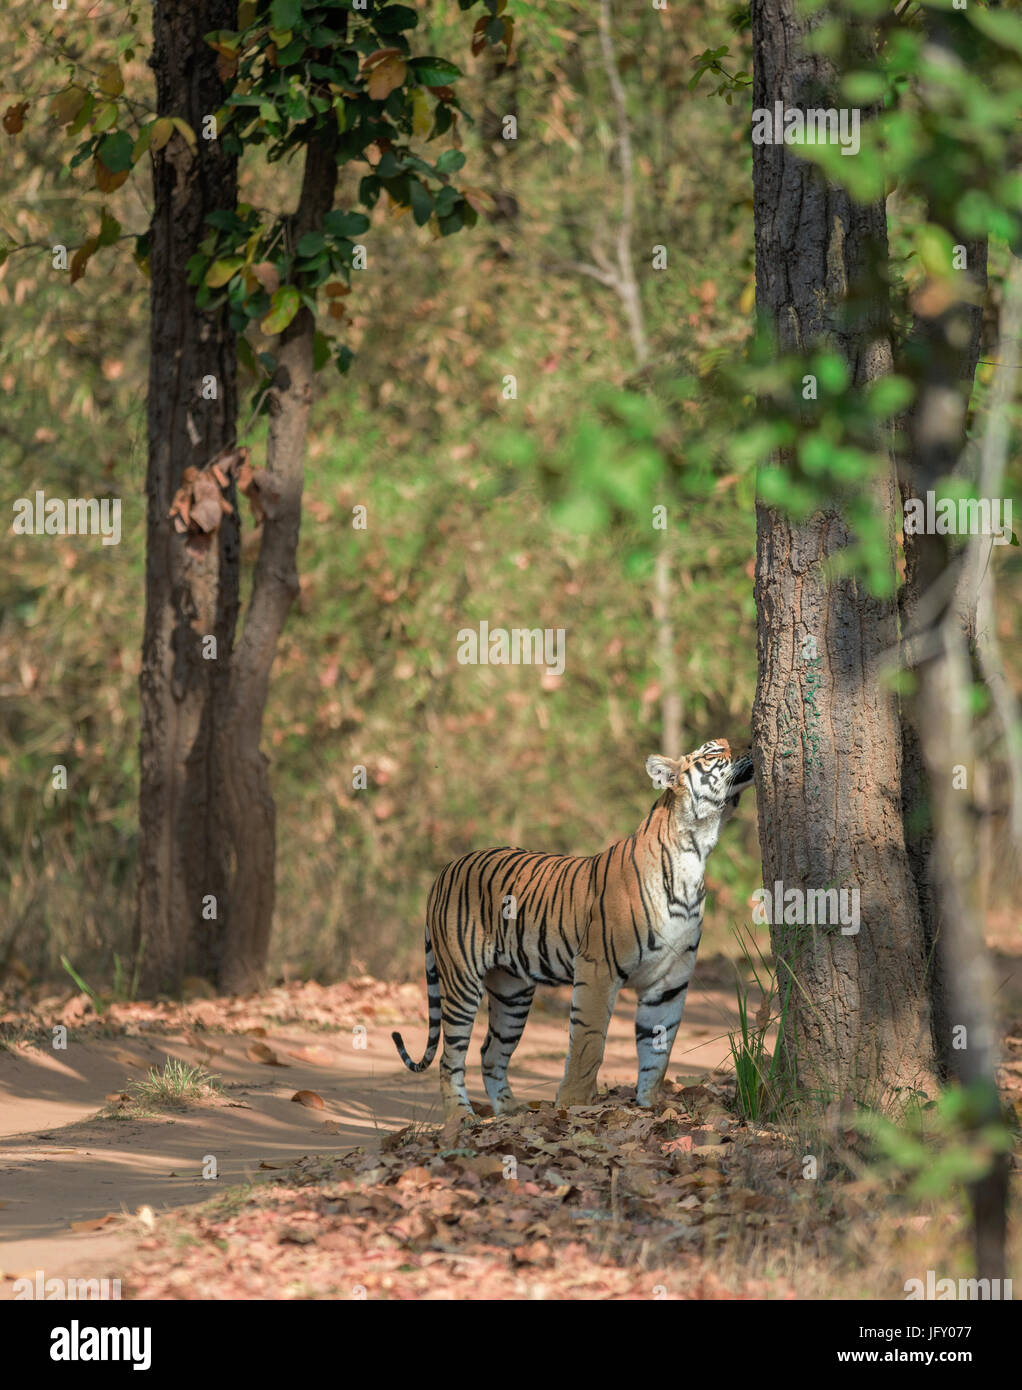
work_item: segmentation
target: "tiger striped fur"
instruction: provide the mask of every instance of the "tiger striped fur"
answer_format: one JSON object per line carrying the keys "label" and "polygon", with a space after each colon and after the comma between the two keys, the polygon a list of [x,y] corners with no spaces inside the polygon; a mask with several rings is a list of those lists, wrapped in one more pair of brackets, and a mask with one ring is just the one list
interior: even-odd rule
{"label": "tiger striped fur", "polygon": [[635,833],[593,856],[552,855],[506,847],[477,851],[447,865],[431,887],[426,914],[425,961],[429,1008],[429,1035],[425,1057],[413,1063],[398,1032],[392,1035],[404,1064],[412,1071],[425,1071],[436,1054],[442,1028],[441,1089],[446,1115],[472,1114],[465,1083],[465,1062],[471,1032],[484,988],[488,996],[489,1026],[482,1050],[482,1071],[487,1094],[497,1115],[525,1107],[514,1099],[507,1077],[508,1064],[522,1033],[537,984],[573,984],[569,1050],[557,1104],[582,1105],[592,1102],[617,990],[626,984],[638,993],[635,1027],[638,1056],[637,1103],[647,1107],[655,1101],[681,1019],[702,929],[705,861],[754,776],[751,755],[732,759],[727,741],[717,739],[678,761],[658,755],[647,758],[646,771],[663,792]]}

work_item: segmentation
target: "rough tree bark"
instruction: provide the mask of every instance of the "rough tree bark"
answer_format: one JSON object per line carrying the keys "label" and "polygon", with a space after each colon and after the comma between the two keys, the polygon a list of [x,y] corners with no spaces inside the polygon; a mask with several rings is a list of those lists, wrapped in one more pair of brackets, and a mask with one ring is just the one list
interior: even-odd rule
{"label": "rough tree bark", "polygon": [[[896,601],[871,597],[853,578],[826,579],[825,565],[850,543],[849,529],[837,506],[796,524],[762,502],[757,508],[758,684],[752,719],[757,761],[758,816],[765,885],[800,889],[857,888],[860,895],[859,932],[848,936],[833,927],[785,926],[775,910],[771,936],[784,988],[786,971],[794,981],[783,1042],[803,1095],[876,1101],[896,1087],[932,1087],[934,1076],[926,985],[924,939],[901,819],[901,739],[897,704],[869,670],[877,657],[897,644]],[[806,353],[822,345],[841,351],[858,386],[891,369],[884,280],[872,272],[887,259],[884,200],[862,208],[783,144],[754,145],[757,307],[763,321],[772,324],[780,351]],[[831,65],[801,48],[808,24],[793,0],[760,0],[752,5],[755,108],[839,107]],[[889,520],[891,568],[893,576],[896,491],[893,466],[874,485],[876,507]]]}
{"label": "rough tree bark", "polygon": [[[280,336],[268,402],[267,470],[273,481],[273,500],[267,511],[244,627],[233,655],[225,698],[215,726],[215,765],[223,796],[223,830],[229,843],[230,873],[227,897],[224,952],[219,975],[220,987],[232,993],[259,987],[268,952],[275,898],[275,812],[266,759],[259,746],[273,660],[288,612],[300,588],[296,560],[300,523],[306,438],[312,397],[314,318],[304,306]],[[295,244],[305,232],[319,229],[333,202],[338,176],[335,142],[313,142],[308,145],[301,194],[288,234]]]}
{"label": "rough tree bark", "polygon": [[[217,922],[203,922],[202,896],[209,893],[223,901],[227,869],[216,824],[212,746],[237,617],[239,533],[236,513],[226,517],[204,553],[189,549],[170,523],[169,509],[187,466],[202,467],[233,440],[236,420],[236,345],[223,313],[200,313],[185,268],[205,232],[204,218],[215,209],[235,206],[236,166],[216,140],[201,139],[203,118],[218,110],[224,96],[214,53],[204,41],[206,32],[234,27],[236,7],[232,0],[159,0],[154,7],[154,58],[158,115],[183,117],[198,137],[196,150],[179,134],[153,156],[154,215],[150,231],[151,314],[148,425],[146,602],[140,683],[140,835],[136,949],[141,952],[141,978],[149,991],[178,987],[184,974],[214,975],[222,946]],[[203,637],[216,638],[217,660],[203,659]],[[203,378],[216,380],[216,399],[203,399]]]}

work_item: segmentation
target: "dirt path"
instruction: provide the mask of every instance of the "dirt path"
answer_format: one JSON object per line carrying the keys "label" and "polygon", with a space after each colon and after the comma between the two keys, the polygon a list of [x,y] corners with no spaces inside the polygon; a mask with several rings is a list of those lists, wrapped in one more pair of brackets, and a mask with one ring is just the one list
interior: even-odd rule
{"label": "dirt path", "polygon": [[[398,1027],[415,1056],[426,1044],[423,990],[417,985],[389,986],[367,980],[330,987],[287,985],[245,1001],[198,999],[184,1005],[114,1005],[99,1019],[87,1014],[82,998],[62,1006],[71,1030],[63,1052],[48,1045],[60,1001],[41,1001],[34,1007],[32,1036],[0,1050],[0,1298],[11,1298],[14,1279],[29,1276],[87,1278],[118,1274],[148,1230],[149,1214],[209,1199],[218,1189],[258,1180],[310,1153],[330,1154],[371,1143],[412,1122],[431,1124],[441,1120],[437,1067],[415,1077],[400,1064],[389,1035]],[[673,1053],[669,1077],[693,1080],[726,1061],[726,1031],[737,1022],[724,969],[703,971],[704,985],[693,993]],[[553,1100],[567,1047],[568,992],[551,990],[538,998],[511,1070],[518,1095],[528,1099]],[[205,1067],[223,1080],[225,1095],[198,1107],[139,1116],[111,1099],[169,1057]],[[608,1084],[635,1084],[633,1000],[622,997],[613,1021],[601,1080]],[[474,1099],[483,1100],[478,1053],[486,1027],[479,1019],[470,1054],[469,1087]],[[324,1102],[320,1109],[291,1101],[298,1091],[312,1091]],[[201,1176],[211,1156],[216,1162],[216,1178]]]}

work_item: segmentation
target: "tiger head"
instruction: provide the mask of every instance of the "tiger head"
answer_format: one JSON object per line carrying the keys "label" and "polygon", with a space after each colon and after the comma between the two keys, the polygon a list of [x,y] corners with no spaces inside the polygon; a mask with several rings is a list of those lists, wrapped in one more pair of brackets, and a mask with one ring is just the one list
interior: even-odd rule
{"label": "tiger head", "polygon": [[646,769],[655,786],[662,790],[672,790],[680,801],[683,819],[697,822],[714,821],[722,824],[729,820],[737,808],[741,795],[754,781],[753,759],[751,753],[733,756],[727,741],[722,739],[707,742],[694,752],[677,760],[654,754],[646,760]]}

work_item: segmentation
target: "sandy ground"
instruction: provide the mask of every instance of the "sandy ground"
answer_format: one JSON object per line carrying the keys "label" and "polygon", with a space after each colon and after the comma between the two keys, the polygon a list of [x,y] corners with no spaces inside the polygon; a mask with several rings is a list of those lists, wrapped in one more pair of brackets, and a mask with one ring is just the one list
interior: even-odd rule
{"label": "sandy ground", "polygon": [[[27,1276],[86,1278],[117,1275],[147,1231],[145,1207],[156,1212],[206,1200],[228,1186],[257,1181],[306,1154],[342,1152],[413,1122],[436,1123],[440,1118],[438,1067],[414,1076],[401,1065],[389,1036],[393,1026],[403,1033],[411,1054],[420,1056],[425,1044],[424,990],[417,986],[399,986],[393,1009],[365,1004],[364,1049],[351,1026],[268,1021],[238,1032],[218,1032],[212,1014],[220,1000],[175,1009],[178,1020],[144,1019],[115,1026],[110,1021],[71,1032],[66,1051],[53,1051],[42,1036],[0,1049],[0,1299],[12,1297],[13,1280]],[[540,992],[510,1072],[517,1094],[526,1099],[553,1099],[562,1070],[567,1044],[568,991]],[[694,1081],[728,1057],[727,1028],[736,1026],[733,989],[714,982],[693,990],[667,1075]],[[225,1096],[201,1107],[130,1118],[107,1100],[169,1057],[204,1066],[223,1080]],[[611,1027],[601,1082],[635,1084],[633,998],[622,995]],[[479,1017],[470,1054],[469,1087],[474,1099],[485,1100],[478,1068],[485,1023]],[[322,1110],[291,1101],[303,1089],[322,1097]],[[202,1170],[210,1155],[216,1160],[217,1178],[203,1178]],[[357,1023],[361,1016],[357,1001],[344,1012]],[[283,1065],[267,1064],[266,1050]]]}

